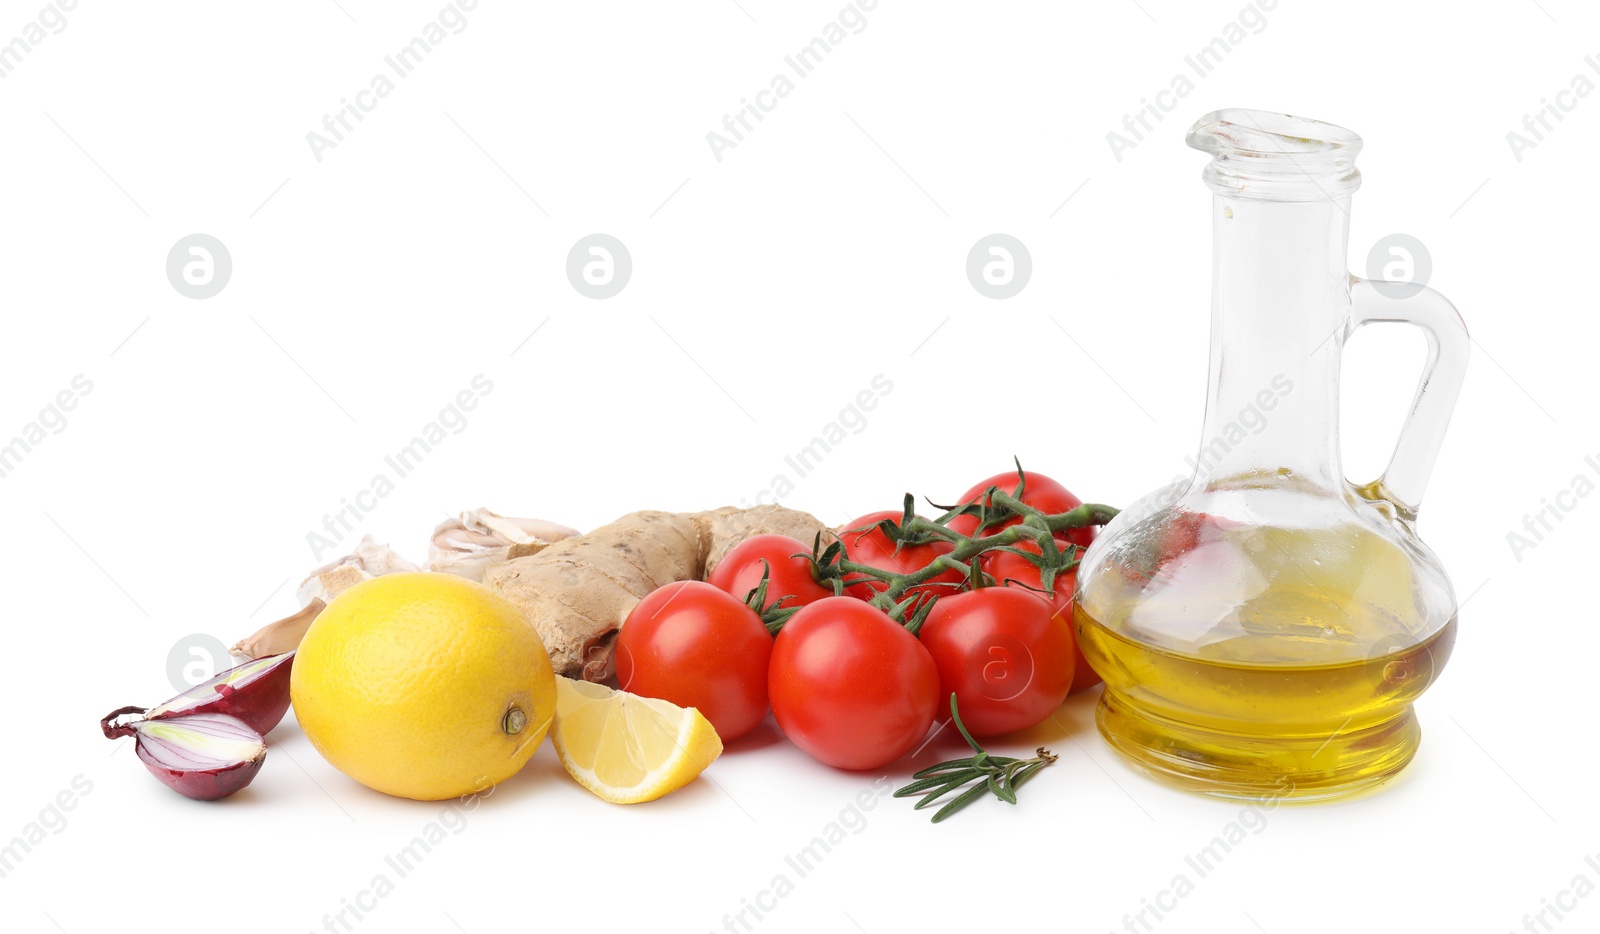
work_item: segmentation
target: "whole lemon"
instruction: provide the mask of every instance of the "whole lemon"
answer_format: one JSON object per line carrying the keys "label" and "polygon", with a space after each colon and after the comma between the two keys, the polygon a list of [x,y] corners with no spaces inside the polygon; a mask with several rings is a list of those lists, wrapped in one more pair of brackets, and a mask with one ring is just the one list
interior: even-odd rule
{"label": "whole lemon", "polygon": [[418,800],[441,800],[485,791],[520,771],[550,729],[556,705],[556,688],[550,661],[539,636],[516,607],[478,583],[442,572],[388,574],[360,583],[338,595],[315,620],[299,646],[291,676],[291,697],[299,724],[316,749],[338,770],[377,791]]}

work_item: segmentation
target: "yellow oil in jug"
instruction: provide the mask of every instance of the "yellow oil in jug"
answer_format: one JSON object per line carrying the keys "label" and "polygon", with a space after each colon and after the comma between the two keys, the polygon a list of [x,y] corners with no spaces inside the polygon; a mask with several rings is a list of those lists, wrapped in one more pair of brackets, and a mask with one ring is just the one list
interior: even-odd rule
{"label": "yellow oil in jug", "polygon": [[[1097,716],[1102,734],[1124,757],[1164,778],[1214,794],[1311,798],[1347,794],[1389,778],[1415,755],[1421,736],[1411,705],[1444,666],[1456,636],[1455,618],[1433,628],[1403,612],[1410,594],[1409,565],[1389,542],[1345,528],[1339,534],[1265,528],[1246,531],[1259,553],[1248,564],[1248,598],[1239,598],[1237,586],[1208,606],[1202,567],[1180,570],[1186,584],[1153,598],[1149,580],[1127,579],[1125,587],[1103,588],[1094,604],[1100,615],[1075,607],[1075,628],[1087,658],[1106,683]],[[1200,624],[1172,625],[1173,614],[1181,613]],[[1181,645],[1173,633],[1189,633],[1190,643]]]}

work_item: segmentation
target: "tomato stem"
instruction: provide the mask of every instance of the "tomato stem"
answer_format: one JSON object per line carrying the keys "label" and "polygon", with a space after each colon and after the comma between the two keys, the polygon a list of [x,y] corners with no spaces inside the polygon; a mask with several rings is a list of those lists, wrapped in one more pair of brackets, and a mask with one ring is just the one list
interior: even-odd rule
{"label": "tomato stem", "polygon": [[[1047,514],[1024,502],[1026,475],[1017,459],[1018,483],[1012,492],[992,485],[975,501],[951,507],[934,505],[945,512],[934,520],[916,515],[914,494],[905,494],[900,521],[887,518],[860,528],[842,530],[839,539],[823,549],[819,533],[810,556],[813,572],[819,582],[832,584],[835,594],[843,594],[848,586],[879,584],[869,601],[916,635],[939,596],[930,590],[940,587],[976,589],[998,583],[974,560],[991,551],[1002,550],[1016,553],[1040,569],[1040,581],[1052,595],[1057,576],[1078,566],[1083,547],[1076,544],[1061,545],[1055,536],[1081,528],[1105,525],[1119,513],[1116,508],[1090,502],[1058,514]],[[913,573],[900,574],[851,560],[844,539],[853,533],[859,536],[879,531],[894,544],[897,553],[902,547],[941,543],[951,549]],[[979,520],[970,536],[950,527],[949,522],[965,515]],[[934,580],[955,571],[961,577],[958,582]],[[984,535],[987,530],[1009,522],[1013,523]],[[1019,547],[1019,543],[1033,546],[1034,551]],[[914,588],[920,588],[915,596],[906,596]]]}
{"label": "tomato stem", "polygon": [[782,600],[789,599],[791,595],[779,595],[768,605],[767,600],[770,582],[771,564],[766,559],[762,559],[763,573],[758,585],[747,594],[744,600],[745,604],[759,616],[770,635],[775,637],[789,618],[799,611],[799,606],[781,607]]}
{"label": "tomato stem", "polygon": [[[918,586],[961,588],[969,582],[978,587],[993,582],[973,560],[995,549],[1013,550],[1039,565],[1050,586],[1058,572],[1076,567],[1081,546],[1059,547],[1054,537],[1055,533],[1109,522],[1119,511],[1101,504],[1084,504],[1061,514],[1045,514],[993,487],[986,498],[1011,513],[1023,517],[1021,522],[987,535],[972,538],[948,527],[945,522],[968,509],[984,507],[972,503],[933,521],[913,514],[899,522],[888,519],[862,529],[845,530],[845,534],[880,529],[898,547],[942,540],[954,547],[913,573],[899,574],[850,560],[843,539],[814,556],[819,579],[835,581],[836,593],[851,585],[845,578],[850,575],[858,581],[873,580],[886,585],[870,600],[916,634],[935,598],[907,601],[906,592]],[[1037,556],[1012,547],[1021,542],[1032,542],[1042,553]],[[950,571],[958,571],[962,582],[931,582]],[[908,621],[903,614],[911,608],[915,615]]]}

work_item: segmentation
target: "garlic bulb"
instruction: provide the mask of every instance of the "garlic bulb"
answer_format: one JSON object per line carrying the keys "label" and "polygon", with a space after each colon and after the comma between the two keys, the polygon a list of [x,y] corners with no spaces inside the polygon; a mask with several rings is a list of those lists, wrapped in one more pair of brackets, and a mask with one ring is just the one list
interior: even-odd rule
{"label": "garlic bulb", "polygon": [[375,542],[370,535],[365,535],[352,553],[312,571],[299,586],[296,593],[302,604],[310,604],[314,599],[327,603],[344,590],[367,579],[391,573],[418,571],[422,569],[405,559],[385,544]]}
{"label": "garlic bulb", "polygon": [[482,583],[486,568],[516,558],[533,554],[556,542],[578,535],[577,530],[543,520],[506,517],[484,508],[462,512],[459,517],[442,522],[435,528],[430,544],[428,570],[453,574]]}
{"label": "garlic bulb", "polygon": [[305,606],[294,614],[268,624],[230,648],[232,655],[248,658],[260,658],[294,650],[316,617],[335,596],[361,581],[391,573],[422,570],[384,544],[376,542],[367,534],[352,553],[314,570],[301,583],[295,593]]}

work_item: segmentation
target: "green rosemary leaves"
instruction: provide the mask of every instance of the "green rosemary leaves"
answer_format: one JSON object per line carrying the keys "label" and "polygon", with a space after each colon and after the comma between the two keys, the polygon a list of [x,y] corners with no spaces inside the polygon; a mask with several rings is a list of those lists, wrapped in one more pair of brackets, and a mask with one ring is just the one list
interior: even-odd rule
{"label": "green rosemary leaves", "polygon": [[895,791],[894,798],[921,795],[915,810],[931,806],[952,791],[971,785],[953,798],[948,799],[932,818],[933,824],[942,821],[987,792],[1010,804],[1017,804],[1016,789],[1042,769],[1059,758],[1042,747],[1038,748],[1036,756],[1029,759],[990,755],[970,735],[959,716],[956,697],[953,692],[950,701],[952,721],[974,752],[973,756],[939,763],[916,772],[911,783]]}

